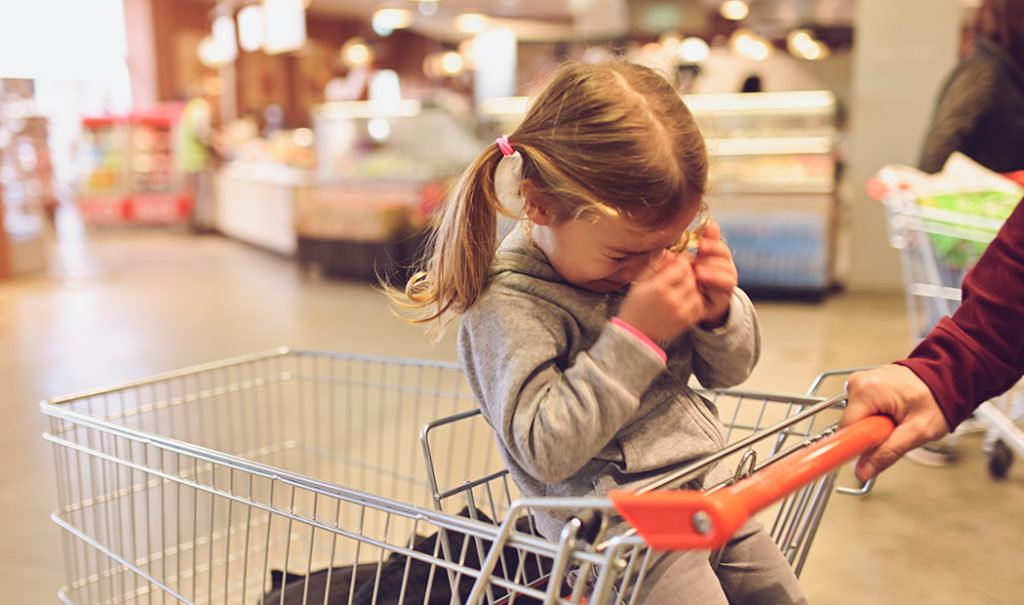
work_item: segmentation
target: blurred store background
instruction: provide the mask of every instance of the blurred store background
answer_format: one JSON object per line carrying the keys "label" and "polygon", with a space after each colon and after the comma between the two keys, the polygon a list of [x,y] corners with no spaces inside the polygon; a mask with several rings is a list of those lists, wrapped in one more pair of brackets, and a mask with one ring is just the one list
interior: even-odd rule
{"label": "blurred store background", "polygon": [[[0,468],[0,603],[49,603],[60,584],[92,570],[63,570],[60,534],[47,516],[58,499],[39,400],[271,346],[286,345],[408,357],[455,359],[452,335],[432,349],[418,328],[393,318],[374,286],[379,276],[400,280],[429,229],[433,210],[451,179],[495,137],[513,130],[539,80],[566,58],[597,61],[619,56],[662,68],[696,115],[712,154],[710,206],[733,251],[743,287],[753,295],[765,328],[765,351],[751,388],[798,393],[823,369],[885,362],[905,353],[917,333],[908,329],[900,255],[889,240],[884,206],[868,194],[868,183],[884,166],[916,164],[942,82],[972,44],[971,22],[978,0],[0,0],[0,379],[5,463]],[[874,499],[841,502],[803,579],[814,603],[909,603],[1017,602],[1021,479],[998,483],[976,468],[941,477],[902,466]],[[944,560],[964,545],[963,558]]]}
{"label": "blurred store background", "polygon": [[572,0],[406,1],[334,0],[41,0],[21,6],[7,1],[0,25],[0,154],[5,226],[0,265],[4,275],[63,270],[75,260],[46,251],[47,234],[57,237],[79,217],[87,229],[137,225],[163,225],[224,234],[293,258],[304,267],[342,277],[372,277],[375,271],[396,269],[415,248],[443,186],[495,135],[513,129],[534,83],[562,59],[624,56],[663,68],[697,113],[713,154],[711,207],[734,246],[744,288],[775,295],[820,298],[837,289],[896,291],[901,285],[893,251],[880,239],[884,223],[879,205],[866,198],[864,183],[882,164],[914,160],[937,87],[958,56],[973,2],[955,0],[902,2],[825,0]]}

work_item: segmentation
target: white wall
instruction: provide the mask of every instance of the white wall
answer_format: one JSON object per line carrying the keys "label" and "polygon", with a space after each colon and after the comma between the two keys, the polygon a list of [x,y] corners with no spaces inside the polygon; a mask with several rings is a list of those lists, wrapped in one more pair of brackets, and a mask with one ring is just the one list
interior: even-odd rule
{"label": "white wall", "polygon": [[956,61],[960,35],[961,0],[857,0],[850,113],[849,170],[850,199],[847,214],[849,269],[845,281],[850,291],[894,291],[903,288],[898,254],[887,244],[883,208],[865,194],[865,184],[882,166],[889,163],[916,165],[921,143],[930,118],[939,88]]}

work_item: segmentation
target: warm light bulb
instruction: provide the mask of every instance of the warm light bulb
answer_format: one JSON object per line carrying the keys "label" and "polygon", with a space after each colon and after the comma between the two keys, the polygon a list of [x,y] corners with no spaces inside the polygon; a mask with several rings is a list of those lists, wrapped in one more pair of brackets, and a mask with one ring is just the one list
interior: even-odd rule
{"label": "warm light bulb", "polygon": [[264,32],[263,11],[261,6],[257,5],[249,5],[241,8],[237,15],[239,44],[244,51],[250,52],[258,50],[262,47],[264,40]]}
{"label": "warm light bulb", "polygon": [[344,44],[341,50],[341,58],[343,63],[350,68],[366,65],[372,61],[372,54],[368,46],[359,38],[352,38]]}
{"label": "warm light bulb", "polygon": [[687,37],[680,44],[677,52],[682,59],[689,63],[698,63],[708,58],[710,51],[709,45],[702,39],[698,37]]}
{"label": "warm light bulb", "polygon": [[441,60],[441,67],[444,74],[450,76],[456,75],[462,71],[464,65],[462,57],[456,52],[451,51],[443,53]]}
{"label": "warm light bulb", "polygon": [[410,11],[400,8],[383,8],[374,12],[371,22],[374,31],[380,35],[389,35],[393,30],[406,28],[410,26],[412,22],[412,15]]}
{"label": "warm light bulb", "polygon": [[237,56],[237,49],[236,34],[234,21],[229,15],[221,15],[214,19],[212,26],[212,34],[214,43],[217,48],[217,54],[220,59],[226,63],[233,61]]}
{"label": "warm light bulb", "polygon": [[724,19],[737,21],[745,19],[749,13],[749,6],[742,0],[727,0],[721,4],[719,11]]}
{"label": "warm light bulb", "polygon": [[479,13],[464,13],[459,15],[455,19],[455,25],[457,30],[463,33],[473,34],[483,31],[488,25],[488,19],[486,15]]}
{"label": "warm light bulb", "polygon": [[790,32],[787,36],[787,47],[790,52],[797,56],[802,56],[813,46],[815,46],[815,41],[810,32],[805,29],[798,29]]}
{"label": "warm light bulb", "polygon": [[264,19],[264,50],[269,54],[277,54],[301,49],[305,45],[307,38],[305,9],[302,0],[262,0],[262,4]]}

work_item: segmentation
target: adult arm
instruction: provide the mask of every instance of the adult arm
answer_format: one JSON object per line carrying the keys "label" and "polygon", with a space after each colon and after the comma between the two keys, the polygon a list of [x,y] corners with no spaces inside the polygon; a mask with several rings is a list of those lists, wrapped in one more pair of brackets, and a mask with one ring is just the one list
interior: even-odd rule
{"label": "adult arm", "polygon": [[1024,375],[1024,203],[1019,203],[994,240],[964,280],[961,305],[951,318],[943,318],[907,358],[885,367],[852,375],[848,384],[849,405],[842,418],[843,426],[873,413],[889,414],[899,424],[890,438],[875,450],[864,455],[858,463],[858,476],[863,479],[883,470],[912,448],[952,430],[983,402],[1009,389]]}

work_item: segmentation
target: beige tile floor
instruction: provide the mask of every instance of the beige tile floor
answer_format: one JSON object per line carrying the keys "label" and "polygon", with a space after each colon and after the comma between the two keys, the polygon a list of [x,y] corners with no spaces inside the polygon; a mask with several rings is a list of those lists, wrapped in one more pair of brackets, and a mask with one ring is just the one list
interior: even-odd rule
{"label": "beige tile floor", "polygon": [[[455,358],[452,335],[433,345],[417,329],[393,318],[378,293],[364,283],[317,279],[301,273],[290,260],[217,236],[193,236],[176,231],[143,229],[91,232],[85,240],[70,238],[50,247],[52,273],[0,283],[0,444],[0,603],[53,603],[64,578],[58,531],[47,517],[56,504],[51,447],[40,438],[47,425],[36,404],[39,400],[239,354],[265,350],[283,344],[304,348],[447,360]],[[1024,583],[1024,464],[1018,463],[1003,482],[988,478],[978,436],[969,435],[960,440],[961,462],[948,468],[929,468],[904,459],[885,474],[869,498],[834,496],[801,578],[812,603],[837,604],[870,603],[1018,603]],[[815,375],[824,370],[882,363],[904,352],[910,342],[902,296],[838,294],[821,303],[757,302],[766,338],[761,364],[743,388],[801,394]]]}

